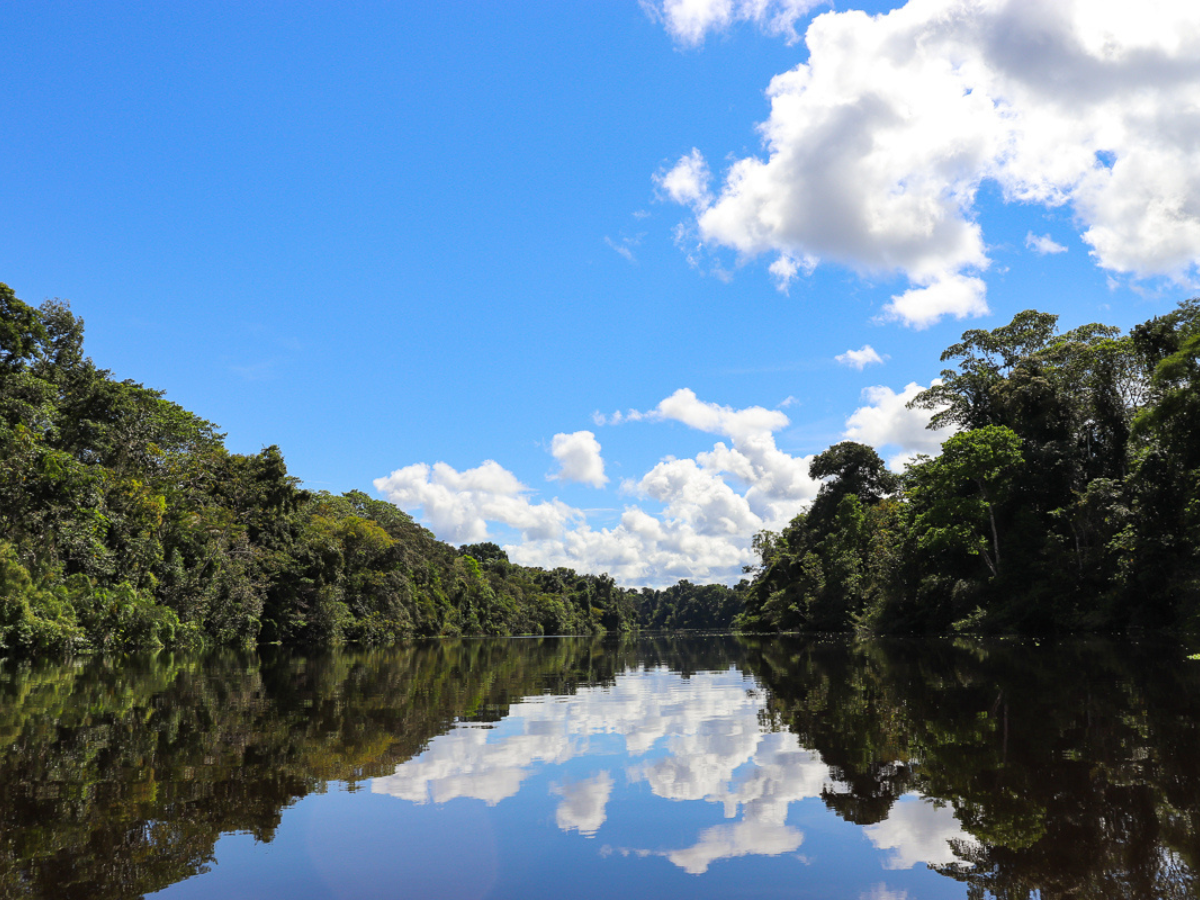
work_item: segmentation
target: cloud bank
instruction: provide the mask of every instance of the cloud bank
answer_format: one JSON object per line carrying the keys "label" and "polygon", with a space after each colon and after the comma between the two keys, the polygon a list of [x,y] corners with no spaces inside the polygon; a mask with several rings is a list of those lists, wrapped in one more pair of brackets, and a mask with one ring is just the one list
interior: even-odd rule
{"label": "cloud bank", "polygon": [[[854,10],[815,17],[805,34],[809,60],[770,81],[770,117],[759,126],[765,154],[734,160],[718,189],[710,188],[707,162],[695,149],[657,179],[661,192],[695,210],[694,230],[701,245],[730,248],[744,257],[775,253],[770,272],[783,287],[802,270],[796,261],[828,261],[869,273],[898,273],[910,283],[884,309],[885,316],[921,329],[946,316],[976,316],[988,312],[983,274],[991,263],[974,203],[982,182],[996,183],[1006,201],[1069,208],[1097,265],[1110,272],[1194,284],[1200,262],[1200,4],[1166,0],[1136,4],[1107,0],[1036,3],[1025,0],[915,0],[878,17]],[[662,19],[676,39],[697,44],[708,31],[729,26],[738,4],[681,3],[662,4]]]}
{"label": "cloud bank", "polygon": [[[766,695],[758,683],[736,671],[694,673],[688,677],[663,669],[625,671],[608,687],[581,687],[574,695],[528,697],[512,704],[504,720],[487,729],[465,722],[432,739],[420,755],[397,766],[390,776],[371,779],[371,791],[421,805],[471,797],[492,806],[516,795],[538,767],[558,766],[588,758],[593,736],[619,737],[624,749],[624,791],[607,768],[580,779],[551,784],[550,793],[559,799],[554,819],[558,828],[591,837],[603,832],[610,804],[628,796],[630,786],[644,784],[655,797],[678,802],[703,802],[719,806],[727,822],[702,829],[692,843],[670,849],[604,847],[603,853],[663,857],[687,873],[702,874],[719,861],[752,855],[773,856],[795,852],[805,839],[802,831],[787,824],[790,805],[844,789],[818,753],[801,746],[795,733],[763,729]],[[950,842],[967,839],[950,806],[936,806],[916,795],[900,799],[887,819],[863,830],[873,846],[887,853],[881,862],[889,870],[957,860]]]}
{"label": "cloud bank", "polygon": [[[629,500],[613,526],[595,528],[585,511],[555,499],[541,500],[511,472],[492,460],[461,472],[444,463],[409,465],[373,482],[377,490],[403,509],[419,514],[439,538],[461,544],[490,540],[489,522],[519,531],[522,541],[504,546],[512,560],[523,565],[608,573],[624,586],[665,586],[685,578],[697,583],[738,581],[744,566],[756,561],[751,542],[758,530],[780,530],[815,498],[821,484],[807,475],[812,455],[794,455],[779,447],[775,435],[791,424],[783,410],[755,406],[736,408],[703,400],[688,388],[675,391],[650,410],[593,415],[598,425],[675,422],[722,439],[690,458],[664,457],[639,478],[625,479],[621,488]],[[930,412],[905,408],[922,387],[912,382],[901,393],[881,385],[864,390],[864,404],[848,418],[843,438],[865,442],[889,454],[889,465],[898,470],[919,453],[935,454],[950,432],[927,432]],[[600,487],[608,482],[600,443],[592,431],[556,434],[549,449],[559,466],[548,478]]]}

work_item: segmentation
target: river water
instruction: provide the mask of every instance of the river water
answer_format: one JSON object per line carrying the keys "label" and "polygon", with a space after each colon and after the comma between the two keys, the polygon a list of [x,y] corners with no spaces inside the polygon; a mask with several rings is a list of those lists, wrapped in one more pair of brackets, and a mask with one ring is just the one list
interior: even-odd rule
{"label": "river water", "polygon": [[856,642],[840,638],[643,637],[638,639],[529,639],[442,641],[363,651],[148,656],[0,669],[0,897],[95,898],[620,898],[729,897],[854,898],[1196,897],[1200,846],[1200,663],[1189,643],[1161,640],[944,640]]}

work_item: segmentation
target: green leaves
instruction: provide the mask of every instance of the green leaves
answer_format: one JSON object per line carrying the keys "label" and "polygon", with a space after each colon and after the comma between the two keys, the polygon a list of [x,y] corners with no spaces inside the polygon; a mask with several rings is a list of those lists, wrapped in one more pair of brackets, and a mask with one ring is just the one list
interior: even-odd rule
{"label": "green leaves", "polygon": [[0,378],[18,371],[28,364],[37,352],[40,343],[46,339],[46,331],[36,310],[19,300],[7,284],[0,283]]}
{"label": "green leaves", "polygon": [[914,509],[914,529],[919,547],[938,551],[960,551],[983,558],[993,576],[998,575],[1001,564],[1000,531],[997,522],[997,508],[1007,500],[1024,463],[1021,450],[1021,440],[1011,429],[1001,426],[988,426],[954,435],[944,443],[942,455],[915,466],[910,473],[909,497]]}

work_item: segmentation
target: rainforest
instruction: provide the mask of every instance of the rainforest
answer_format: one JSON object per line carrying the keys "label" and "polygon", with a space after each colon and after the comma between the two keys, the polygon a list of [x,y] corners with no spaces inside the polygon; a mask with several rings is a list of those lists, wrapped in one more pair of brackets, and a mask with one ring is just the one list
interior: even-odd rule
{"label": "rainforest", "polygon": [[844,440],[814,458],[809,472],[823,484],[813,503],[783,530],[754,536],[757,559],[737,586],[679,583],[667,589],[621,587],[608,576],[515,565],[494,542],[451,547],[393,505],[355,490],[341,495],[303,489],[274,445],[250,455],[229,453],[217,426],[145,387],[100,368],[83,352],[83,322],[60,300],[32,307],[0,283],[0,656],[20,657],[167,646],[377,644],[411,637],[621,633],[641,629],[910,633],[1037,633],[1195,630],[1200,622],[1200,300],[1190,300],[1127,331],[1095,323],[1060,332],[1056,315],[1029,310],[994,330],[970,330],[942,354],[942,378],[912,402],[953,432],[936,457],[918,457],[897,474],[867,445]]}

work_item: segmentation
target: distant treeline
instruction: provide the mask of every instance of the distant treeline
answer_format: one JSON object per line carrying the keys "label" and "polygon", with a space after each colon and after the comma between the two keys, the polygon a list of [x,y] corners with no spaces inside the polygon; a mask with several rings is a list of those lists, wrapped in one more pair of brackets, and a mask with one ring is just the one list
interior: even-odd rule
{"label": "distant treeline", "polygon": [[215,426],[131,380],[118,380],[83,354],[83,322],[58,300],[33,309],[0,283],[0,656],[188,644],[385,642],[413,636],[599,633],[637,628],[728,628],[739,608],[729,587],[680,584],[666,592],[622,590],[607,576],[517,566],[494,543],[455,548],[438,540],[393,505],[354,491],[341,496],[302,490],[274,445],[253,456],[229,453]]}
{"label": "distant treeline", "polygon": [[738,623],[746,630],[859,630],[885,632],[1001,631],[1020,632],[1200,628],[1200,301],[1192,300],[1127,332],[1094,323],[1059,334],[1054,315],[1026,310],[1000,329],[967,331],[941,358],[952,366],[910,405],[933,411],[932,425],[957,427],[937,458],[917,458],[900,477],[890,473],[872,448],[849,441],[836,445],[813,459],[811,474],[825,480],[814,503],[779,534],[764,532],[755,539],[761,560]]}

